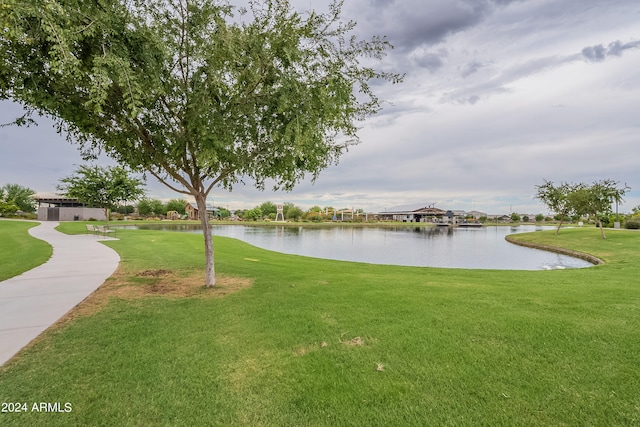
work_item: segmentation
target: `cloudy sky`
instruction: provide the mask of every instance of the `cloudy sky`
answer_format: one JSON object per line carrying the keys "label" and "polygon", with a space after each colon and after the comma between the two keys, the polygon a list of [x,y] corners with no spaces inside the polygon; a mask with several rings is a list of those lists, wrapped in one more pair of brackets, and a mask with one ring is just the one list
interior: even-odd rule
{"label": "cloudy sky", "polygon": [[[306,208],[313,205],[363,208],[374,213],[399,206],[416,207],[434,203],[444,209],[474,209],[492,213],[535,213],[547,211],[533,198],[535,186],[544,180],[582,182],[611,178],[632,187],[620,211],[629,211],[640,203],[640,2],[633,0],[345,0],[344,17],[359,22],[355,32],[360,36],[386,35],[395,47],[378,68],[406,74],[404,84],[378,86],[377,93],[387,101],[383,112],[361,124],[360,143],[343,156],[339,164],[324,171],[315,183],[303,181],[291,193],[254,190],[250,185],[236,187],[232,193],[215,189],[210,200],[233,209],[252,207],[264,201],[290,201]],[[40,119],[40,126],[29,128],[0,128],[0,185],[15,182],[41,192],[53,192],[59,179],[70,174],[82,161],[75,147],[57,134],[49,122]],[[21,106],[5,101],[0,103],[0,124],[20,115]],[[179,196],[153,180],[148,182],[149,197],[172,198]],[[322,8],[325,2],[302,0],[292,2],[301,9]]]}

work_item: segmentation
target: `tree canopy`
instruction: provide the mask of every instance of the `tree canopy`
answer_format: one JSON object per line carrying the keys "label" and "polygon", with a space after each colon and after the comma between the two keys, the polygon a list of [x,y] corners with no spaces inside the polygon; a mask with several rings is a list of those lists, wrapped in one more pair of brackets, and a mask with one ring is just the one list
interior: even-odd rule
{"label": "tree canopy", "polygon": [[579,186],[569,197],[572,205],[578,215],[593,215],[594,219],[601,230],[602,239],[606,239],[606,236],[600,215],[612,213],[612,203],[623,203],[623,197],[630,188],[627,186],[619,187],[619,183],[610,179],[603,179],[605,180],[595,181],[591,186],[583,185]]}
{"label": "tree canopy", "polygon": [[85,204],[103,208],[108,224],[109,218],[109,210],[114,209],[121,203],[135,201],[144,195],[143,181],[130,176],[126,169],[118,166],[112,167],[101,167],[96,165],[90,166],[84,165],[79,167],[73,175],[60,180],[61,184],[57,187],[60,192],[66,196],[76,198],[81,202]]}
{"label": "tree canopy", "polygon": [[630,189],[626,184],[622,187],[616,181],[609,179],[594,182],[590,185],[583,183],[574,184],[562,183],[558,186],[549,181],[545,181],[543,185],[537,186],[537,197],[549,208],[561,216],[561,220],[556,231],[557,235],[563,219],[566,215],[574,214],[579,216],[590,215],[594,217],[597,225],[601,229],[602,239],[606,238],[600,215],[611,213],[613,203],[621,203],[626,192]]}
{"label": "tree canopy", "polygon": [[536,186],[537,193],[535,197],[537,198],[556,214],[561,217],[556,230],[557,235],[565,218],[570,215],[574,209],[569,198],[570,193],[575,190],[577,186],[574,184],[563,182],[557,185],[550,181],[544,180],[544,184]]}
{"label": "tree canopy", "polygon": [[35,191],[29,188],[16,184],[7,184],[0,188],[0,203],[2,203],[3,208],[0,208],[0,212],[14,213],[20,210],[27,213],[31,213],[35,211],[36,207],[36,202],[33,196],[35,195]]}
{"label": "tree canopy", "polygon": [[[357,140],[357,122],[380,110],[382,104],[369,85],[372,80],[401,81],[402,76],[362,65],[362,60],[379,60],[390,46],[384,37],[362,42],[351,35],[355,22],[341,22],[342,1],[332,1],[328,13],[299,14],[287,0],[250,1],[248,10],[233,8],[228,2],[216,0],[104,0],[89,2],[74,0],[12,0],[0,7],[0,21],[4,25],[0,48],[0,97],[16,100],[33,112],[44,113],[57,121],[59,130],[78,143],[88,158],[100,150],[133,169],[144,170],[175,191],[195,197],[204,227],[207,285],[214,285],[213,248],[205,214],[206,197],[216,185],[229,190],[236,184],[249,178],[262,190],[268,183],[276,189],[288,190],[307,175],[316,180],[320,171],[336,161]],[[30,117],[21,117],[16,123],[28,121]]]}

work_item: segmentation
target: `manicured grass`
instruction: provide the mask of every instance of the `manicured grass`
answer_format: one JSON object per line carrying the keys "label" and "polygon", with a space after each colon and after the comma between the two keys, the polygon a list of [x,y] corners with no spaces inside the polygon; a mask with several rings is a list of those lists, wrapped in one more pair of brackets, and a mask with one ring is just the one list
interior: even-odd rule
{"label": "manicured grass", "polygon": [[[640,421],[640,294],[638,287],[640,233],[612,230],[604,242],[595,229],[572,229],[555,236],[551,230],[516,237],[588,252],[606,260],[605,265],[579,270],[525,272],[521,271],[463,270],[380,266],[315,259],[269,252],[228,238],[215,238],[217,271],[221,278],[252,279],[254,284],[223,296],[202,288],[186,298],[159,291],[203,275],[202,243],[200,235],[153,231],[118,230],[119,241],[106,242],[122,256],[121,271],[106,284],[100,308],[48,331],[43,338],[0,370],[0,402],[71,402],[71,413],[40,413],[0,414],[1,425],[471,425],[637,425]],[[63,224],[64,230],[82,232],[83,224]],[[147,290],[132,297],[127,288]]]}
{"label": "manicured grass", "polygon": [[27,230],[39,224],[34,222],[30,222],[7,220],[1,220],[0,225],[0,281],[2,281],[25,272],[47,261],[52,256],[52,247],[44,241],[31,237]]}

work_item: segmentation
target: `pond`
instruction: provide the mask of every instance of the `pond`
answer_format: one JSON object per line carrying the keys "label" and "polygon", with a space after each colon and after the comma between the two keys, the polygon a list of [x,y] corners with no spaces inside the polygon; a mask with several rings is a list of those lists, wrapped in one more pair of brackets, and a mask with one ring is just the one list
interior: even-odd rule
{"label": "pond", "polygon": [[[505,235],[554,228],[552,227],[522,225],[514,227],[508,226],[472,228],[444,227],[367,227],[332,225],[327,227],[220,225],[213,225],[213,235],[235,238],[261,248],[279,252],[320,258],[380,264],[453,268],[518,270],[544,270],[587,267],[593,265],[584,260],[560,254],[518,246],[505,241]],[[134,228],[201,233],[201,227],[193,224],[165,224],[151,225],[143,224]]]}

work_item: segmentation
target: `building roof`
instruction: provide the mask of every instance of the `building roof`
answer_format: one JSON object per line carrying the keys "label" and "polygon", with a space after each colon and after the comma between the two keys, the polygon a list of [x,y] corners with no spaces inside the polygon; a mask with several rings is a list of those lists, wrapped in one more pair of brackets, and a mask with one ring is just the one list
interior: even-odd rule
{"label": "building roof", "polygon": [[40,205],[53,205],[57,207],[81,207],[85,205],[76,198],[72,198],[52,193],[39,193],[32,198]]}
{"label": "building roof", "polygon": [[418,214],[431,215],[443,215],[447,212],[446,211],[433,207],[424,207],[412,211],[412,213]]}
{"label": "building roof", "polygon": [[[214,212],[218,210],[219,209],[215,208],[212,204],[207,203],[206,206],[206,210],[209,211]],[[193,202],[188,203],[188,205],[191,205],[196,211],[198,208],[197,203]]]}

